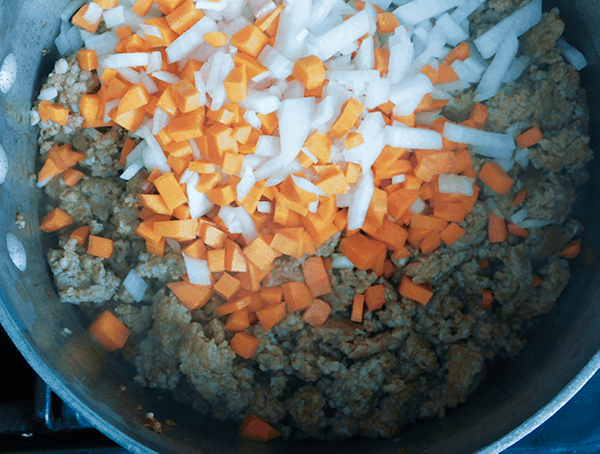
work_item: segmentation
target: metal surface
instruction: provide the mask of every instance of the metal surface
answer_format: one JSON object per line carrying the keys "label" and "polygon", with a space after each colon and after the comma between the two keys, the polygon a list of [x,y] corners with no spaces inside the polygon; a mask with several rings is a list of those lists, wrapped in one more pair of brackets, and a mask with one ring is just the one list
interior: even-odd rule
{"label": "metal surface", "polygon": [[[592,177],[581,193],[575,216],[587,226],[584,236],[585,252],[572,263],[572,279],[554,311],[542,319],[528,334],[530,342],[518,360],[493,363],[484,382],[465,404],[447,412],[446,418],[420,422],[404,431],[400,441],[364,440],[360,439],[336,443],[298,442],[289,445],[279,439],[268,445],[241,440],[236,434],[237,426],[200,415],[187,406],[176,402],[167,393],[135,387],[131,381],[135,370],[116,353],[106,353],[85,334],[86,321],[73,305],[59,303],[53,288],[43,252],[53,237],[39,234],[39,214],[47,211],[39,191],[28,177],[35,171],[36,129],[28,126],[28,112],[34,97],[57,57],[52,42],[59,28],[59,15],[69,0],[0,0],[0,61],[11,51],[16,55],[18,64],[17,82],[6,95],[0,94],[0,143],[8,154],[10,170],[6,181],[0,188],[0,321],[21,352],[36,371],[68,405],[108,436],[132,452],[217,452],[221,453],[322,452],[360,452],[397,453],[402,447],[408,452],[471,452],[488,447],[487,452],[494,452],[516,441],[549,416],[577,391],[600,366],[600,314],[598,301],[600,294],[598,251],[600,247],[600,218],[599,179]],[[600,105],[598,62],[600,15],[596,1],[557,2],[567,23],[566,39],[585,53],[592,63],[582,74],[591,107]],[[5,239],[7,231],[14,233],[24,244],[27,254],[27,270],[21,273],[8,258]],[[178,423],[160,436],[144,427],[144,413],[152,410],[159,420],[171,419]],[[26,228],[20,231],[13,222],[17,213],[25,214]],[[593,112],[592,130],[600,131],[598,112]],[[597,159],[588,167],[592,175],[600,175]],[[64,326],[73,331],[70,336],[63,332]],[[598,149],[596,136],[591,148]]]}

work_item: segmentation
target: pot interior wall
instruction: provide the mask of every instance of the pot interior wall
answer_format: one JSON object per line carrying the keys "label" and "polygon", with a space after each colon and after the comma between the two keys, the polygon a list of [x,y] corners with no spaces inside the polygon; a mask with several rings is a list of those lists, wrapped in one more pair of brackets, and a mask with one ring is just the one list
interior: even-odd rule
{"label": "pot interior wall", "polygon": [[[467,403],[449,411],[446,418],[424,421],[406,429],[399,441],[354,440],[338,443],[296,442],[289,444],[279,440],[265,445],[243,441],[235,435],[236,426],[205,417],[174,401],[166,393],[130,386],[135,370],[116,353],[107,354],[85,335],[86,321],[75,306],[60,303],[53,288],[43,252],[53,236],[41,235],[38,228],[40,215],[48,210],[31,176],[37,169],[35,162],[37,129],[28,125],[29,108],[58,55],[53,45],[67,0],[43,1],[0,0],[0,60],[13,51],[18,61],[18,79],[8,94],[0,96],[0,144],[8,154],[9,172],[6,182],[1,186],[0,211],[3,221],[0,226],[0,320],[33,367],[56,390],[60,397],[79,410],[106,434],[132,451],[140,451],[142,446],[161,452],[185,452],[197,450],[226,453],[302,452],[325,453],[334,449],[341,452],[397,452],[403,447],[408,452],[471,452],[496,440],[519,425],[551,400],[585,366],[600,347],[599,279],[600,219],[599,179],[600,171],[597,159],[589,167],[592,177],[582,191],[574,216],[586,225],[584,253],[572,263],[572,279],[555,310],[532,327],[528,335],[531,341],[517,361],[494,362],[481,386]],[[589,1],[556,2],[546,2],[545,9],[558,5],[567,24],[566,39],[585,53],[592,64],[581,74],[591,107],[600,105],[599,75],[597,64],[600,45],[600,7]],[[27,268],[24,273],[16,269],[7,254],[5,238],[7,232],[13,233],[22,241],[27,253]],[[145,411],[153,411],[160,420],[172,419],[178,424],[163,435],[156,435],[143,426]],[[17,213],[24,213],[27,227],[20,231],[13,222]],[[592,131],[599,131],[600,112],[592,111]],[[74,333],[69,336],[62,332],[66,326]],[[593,137],[592,149],[597,149],[597,137]]]}

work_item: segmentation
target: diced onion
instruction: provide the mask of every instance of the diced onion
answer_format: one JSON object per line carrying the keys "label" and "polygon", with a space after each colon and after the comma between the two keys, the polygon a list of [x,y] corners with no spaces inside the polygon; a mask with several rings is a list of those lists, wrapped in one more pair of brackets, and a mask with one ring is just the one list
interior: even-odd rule
{"label": "diced onion", "polygon": [[347,257],[342,254],[334,253],[331,257],[331,264],[333,269],[351,269],[355,268],[355,266]]}
{"label": "diced onion", "polygon": [[184,261],[186,268],[187,272],[190,283],[198,285],[207,286],[212,285],[211,278],[211,273],[209,269],[208,264],[206,260],[199,259],[191,257],[184,253],[183,254]]}

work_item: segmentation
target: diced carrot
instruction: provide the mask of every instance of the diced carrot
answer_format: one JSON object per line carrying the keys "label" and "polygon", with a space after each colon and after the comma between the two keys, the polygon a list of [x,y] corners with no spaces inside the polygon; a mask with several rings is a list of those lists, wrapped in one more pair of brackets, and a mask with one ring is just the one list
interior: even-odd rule
{"label": "diced carrot", "polygon": [[225,245],[225,266],[226,270],[233,272],[247,272],[247,265],[246,258],[238,244],[231,240],[227,239]]}
{"label": "diced carrot", "polygon": [[482,305],[484,308],[488,308],[488,309],[492,307],[493,298],[493,294],[491,290],[487,289],[483,291],[482,300]]}
{"label": "diced carrot", "polygon": [[537,144],[543,137],[543,136],[538,126],[536,126],[526,131],[517,137],[516,141],[517,145],[521,148],[525,148],[533,146]]}
{"label": "diced carrot", "polygon": [[533,278],[533,282],[532,286],[535,287],[537,287],[543,284],[544,282],[542,279],[537,276],[534,275]]}
{"label": "diced carrot", "polygon": [[529,238],[529,232],[524,228],[519,227],[512,223],[509,223],[507,227],[508,233],[517,236],[525,238]]}
{"label": "diced carrot", "polygon": [[246,65],[241,65],[231,70],[223,82],[228,98],[233,102],[240,102],[245,100],[247,95],[248,83],[246,69]]}
{"label": "diced carrot", "polygon": [[250,323],[249,314],[247,309],[243,309],[232,313],[229,315],[225,324],[225,329],[236,332],[242,331],[250,327]]}
{"label": "diced carrot", "polygon": [[176,239],[182,241],[190,241],[196,238],[197,229],[198,224],[196,219],[190,219],[188,220],[174,220],[158,222],[154,222],[154,230],[157,235]]}
{"label": "diced carrot", "polygon": [[[218,316],[222,316],[227,315],[240,310],[244,309],[248,307],[252,304],[252,298],[249,296],[245,296],[242,298],[238,298],[233,301],[228,302],[220,305],[215,308],[215,312]],[[223,274],[227,276],[227,273]]]}
{"label": "diced carrot", "polygon": [[105,238],[93,235],[89,235],[88,240],[87,254],[101,258],[107,259],[111,257],[114,251],[114,243],[113,239]]}
{"label": "diced carrot", "polygon": [[71,234],[69,238],[72,239],[76,239],[78,244],[83,245],[87,239],[90,231],[90,226],[84,226],[74,230]]}
{"label": "diced carrot", "polygon": [[426,286],[413,283],[408,277],[404,276],[399,287],[399,291],[400,295],[406,298],[411,299],[420,303],[423,305],[427,305],[433,295],[433,291],[432,291]]}
{"label": "diced carrot", "polygon": [[396,16],[392,13],[378,13],[377,16],[377,26],[378,32],[382,34],[389,33],[393,33],[398,26],[400,25],[398,20]]}
{"label": "diced carrot", "polygon": [[351,314],[351,321],[359,323],[363,321],[363,314],[365,298],[364,294],[355,294],[353,301],[352,309]]}
{"label": "diced carrot", "polygon": [[420,244],[420,248],[423,253],[428,253],[433,251],[438,248],[441,244],[441,239],[440,232],[434,230],[423,239]]}
{"label": "diced carrot", "polygon": [[436,84],[438,80],[439,76],[439,75],[438,71],[428,64],[422,68],[420,72],[424,74],[431,80],[432,84]]}
{"label": "diced carrot", "polygon": [[218,185],[209,191],[207,192],[207,196],[210,201],[214,204],[222,207],[230,204],[236,200],[236,187],[232,184],[229,183],[224,185]]}
{"label": "diced carrot", "polygon": [[261,270],[268,268],[277,256],[277,253],[267,244],[263,238],[259,236],[248,244],[243,250],[244,255]]}
{"label": "diced carrot", "polygon": [[38,105],[38,111],[41,120],[45,122],[50,120],[62,126],[68,126],[68,118],[69,110],[65,107],[60,105],[56,105],[49,101],[45,100]]}
{"label": "diced carrot", "polygon": [[265,115],[258,113],[257,116],[261,122],[261,131],[265,134],[270,135],[274,133],[278,126],[278,119],[275,111],[271,113]]}
{"label": "diced carrot", "polygon": [[253,414],[249,414],[240,428],[239,432],[241,437],[252,440],[263,441],[268,441],[279,436],[279,432],[260,418]]}
{"label": "diced carrot", "polygon": [[563,257],[569,259],[573,259],[575,258],[581,253],[582,241],[581,239],[577,239],[567,246],[561,253],[561,257]]}
{"label": "diced carrot", "polygon": [[64,211],[58,208],[56,208],[43,217],[40,225],[40,229],[45,232],[50,233],[61,229],[73,223],[74,221],[73,217]]}
{"label": "diced carrot", "polygon": [[322,134],[318,132],[314,132],[305,142],[304,145],[317,159],[320,164],[326,164],[329,160],[331,153],[331,148],[332,144],[331,137],[326,134]]}
{"label": "diced carrot", "polygon": [[476,127],[480,129],[484,129],[486,120],[488,115],[488,107],[480,103],[476,103],[470,114],[469,119],[474,122]]}
{"label": "diced carrot", "polygon": [[137,194],[143,206],[147,208],[153,212],[159,214],[171,215],[174,212],[166,204],[163,198],[160,194]]}
{"label": "diced carrot", "polygon": [[418,199],[420,194],[420,190],[413,190],[401,189],[394,192],[388,196],[388,212],[391,217],[395,219],[399,219],[414,203]]}
{"label": "diced carrot", "polygon": [[220,249],[208,250],[207,253],[207,261],[210,272],[214,273],[221,272],[225,271],[225,252],[224,247]]}
{"label": "diced carrot", "polygon": [[305,281],[312,295],[315,297],[332,293],[332,289],[330,284],[329,277],[322,258],[323,257],[313,256],[306,260],[302,265]]}
{"label": "diced carrot", "polygon": [[444,84],[454,82],[458,80],[458,76],[449,63],[445,62],[440,64],[438,69],[438,73],[439,77],[438,76],[437,84]]}
{"label": "diced carrot", "polygon": [[378,241],[371,239],[359,233],[357,233],[349,237],[343,238],[340,243],[340,252],[346,256],[356,267],[362,270],[366,270],[371,268],[374,266],[375,262],[382,252],[385,256],[386,249],[384,244]]}
{"label": "diced carrot", "polygon": [[495,214],[491,213],[489,217],[488,226],[488,238],[491,243],[496,243],[506,241],[508,238],[508,233],[505,221]]}
{"label": "diced carrot", "polygon": [[292,312],[304,309],[310,306],[314,300],[308,287],[303,282],[290,282],[282,284],[282,287],[286,304],[289,311]]}
{"label": "diced carrot", "polygon": [[322,85],[325,79],[325,68],[320,58],[314,55],[310,55],[299,59],[295,62],[292,73],[293,77],[304,85],[306,89],[311,90],[316,88]]}
{"label": "diced carrot", "polygon": [[210,224],[204,223],[199,223],[198,234],[205,244],[213,248],[223,248],[225,244],[227,238],[227,234],[219,229],[215,226]]}
{"label": "diced carrot", "polygon": [[385,279],[389,279],[394,274],[396,270],[395,266],[391,260],[386,259],[385,261],[384,268],[383,276]]}
{"label": "diced carrot", "polygon": [[73,17],[70,22],[75,26],[76,26],[91,33],[96,33],[96,32],[101,21],[101,16],[94,24],[90,23],[83,17],[87,11],[89,5],[86,4],[81,7]]}
{"label": "diced carrot", "polygon": [[281,13],[285,8],[285,4],[281,3],[272,11],[268,14],[256,20],[254,24],[256,26],[263,32],[268,33],[269,28],[277,22]]}
{"label": "diced carrot", "polygon": [[130,336],[131,332],[120,320],[109,311],[105,311],[94,318],[87,330],[91,337],[99,343],[102,347],[108,351],[118,350],[124,346]]}
{"label": "diced carrot", "polygon": [[176,33],[180,35],[182,34],[205,16],[201,9],[196,8],[195,4],[190,0],[186,0],[165,17],[170,28]]}
{"label": "diced carrot", "polygon": [[330,174],[326,177],[317,182],[316,185],[326,193],[331,196],[345,194],[350,188],[350,187],[342,171],[338,171]]}
{"label": "diced carrot", "polygon": [[119,0],[94,0],[94,2],[104,9],[112,9],[118,6],[119,2]]}
{"label": "diced carrot", "polygon": [[263,301],[267,305],[272,305],[277,304],[282,302],[283,298],[283,289],[280,287],[264,287],[260,289],[260,295]]}
{"label": "diced carrot", "polygon": [[329,132],[337,139],[341,139],[344,135],[348,133],[358,119],[365,107],[352,96],[347,102],[343,104],[341,113],[340,114],[331,128]]}
{"label": "diced carrot", "polygon": [[202,286],[183,281],[179,282],[174,282],[167,284],[168,287],[184,306],[191,310],[194,310],[203,307],[211,298],[213,294],[212,286]]}
{"label": "diced carrot", "polygon": [[436,218],[432,216],[427,216],[415,213],[414,213],[411,220],[410,227],[416,229],[424,229],[435,230],[439,232],[443,231],[448,225],[448,222],[442,219]]}
{"label": "diced carrot", "polygon": [[84,119],[88,121],[94,121],[97,119],[101,101],[99,96],[94,94],[83,94],[80,101],[79,106],[80,112]]}
{"label": "diced carrot", "polygon": [[386,299],[385,294],[385,286],[380,284],[381,285],[374,285],[368,288],[365,292],[365,302],[369,310],[373,311],[381,309],[385,303]]}
{"label": "diced carrot", "polygon": [[241,174],[244,157],[244,155],[232,152],[226,152],[223,157],[222,172],[227,175],[236,175]]}
{"label": "diced carrot", "polygon": [[362,172],[362,169],[360,165],[355,163],[347,163],[346,168],[344,172],[344,176],[349,184],[353,184],[357,183],[359,179]]}
{"label": "diced carrot", "polygon": [[186,79],[183,79],[171,86],[171,92],[177,108],[183,113],[188,113],[200,108],[200,93],[190,81]]}
{"label": "diced carrot", "polygon": [[464,61],[466,59],[470,56],[470,48],[468,42],[462,42],[451,50],[444,58],[446,63],[450,65],[455,61],[458,60]]}
{"label": "diced carrot", "polygon": [[71,168],[65,170],[63,174],[63,181],[64,181],[66,185],[71,187],[76,185],[81,179],[82,177],[86,175],[82,172]]}
{"label": "diced carrot", "polygon": [[479,178],[491,189],[500,194],[506,194],[510,189],[514,183],[515,180],[510,177],[500,166],[500,165],[494,162],[486,162],[481,169],[479,173]]}
{"label": "diced carrot", "polygon": [[311,325],[315,327],[322,326],[327,320],[332,310],[330,305],[319,299],[315,299],[311,305],[305,312],[302,317],[302,320]]}
{"label": "diced carrot", "polygon": [[[238,332],[233,337],[230,342],[230,346],[233,351],[238,355],[246,359],[252,358],[256,352],[259,346],[261,341],[257,338],[251,335],[244,332]],[[241,432],[247,434],[248,430],[247,428]]]}
{"label": "diced carrot", "polygon": [[171,172],[167,172],[154,180],[154,184],[160,195],[162,196],[167,207],[172,210],[187,202],[187,197],[179,185],[173,173]]}
{"label": "diced carrot", "polygon": [[464,234],[465,236],[466,231],[456,223],[452,222],[440,233],[441,240],[446,244],[451,245],[458,241]]}
{"label": "diced carrot", "polygon": [[408,232],[403,228],[395,223],[392,222],[386,218],[380,227],[375,230],[373,230],[364,225],[362,229],[372,237],[381,242],[391,249],[395,250],[403,247],[408,237]]}
{"label": "diced carrot", "polygon": [[132,110],[119,114],[117,107],[109,113],[109,117],[117,124],[125,129],[132,132],[137,130],[141,125],[144,119],[145,115],[145,110],[142,108]]}
{"label": "diced carrot", "polygon": [[151,8],[154,1],[155,0],[136,0],[136,1],[132,7],[131,10],[139,16],[142,17],[146,16]]}
{"label": "diced carrot", "polygon": [[374,69],[379,71],[381,77],[387,74],[389,70],[390,51],[386,49],[377,48],[374,50],[375,60],[375,64]]}
{"label": "diced carrot", "polygon": [[98,62],[97,58],[96,51],[92,49],[84,49],[79,50],[77,57],[78,62],[82,70],[91,71],[98,68]]}
{"label": "diced carrot", "polygon": [[285,318],[286,314],[286,302],[276,303],[270,304],[266,307],[256,312],[256,315],[262,326],[265,332],[269,331],[275,325]]}
{"label": "diced carrot", "polygon": [[244,52],[249,55],[256,58],[262,50],[268,44],[269,37],[254,25],[248,25],[231,36],[231,45],[235,46],[242,52]]}
{"label": "diced carrot", "polygon": [[239,66],[242,65],[246,67],[247,78],[251,79],[269,70],[263,65],[255,58],[243,52],[238,52],[233,58],[235,66]]}
{"label": "diced carrot", "polygon": [[508,207],[512,207],[517,206],[524,202],[528,194],[528,192],[527,188],[522,188],[519,192],[508,206]]}

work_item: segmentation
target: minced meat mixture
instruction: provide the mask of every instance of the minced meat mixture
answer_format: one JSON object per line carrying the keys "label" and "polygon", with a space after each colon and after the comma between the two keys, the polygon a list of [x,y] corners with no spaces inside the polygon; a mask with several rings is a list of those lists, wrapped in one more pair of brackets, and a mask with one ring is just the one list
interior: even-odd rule
{"label": "minced meat mixture", "polygon": [[[223,300],[217,295],[201,309],[190,311],[165,287],[187,272],[180,253],[167,246],[164,259],[146,252],[143,240],[134,233],[139,221],[139,194],[149,188],[143,172],[127,182],[120,180],[119,154],[127,135],[121,128],[81,129],[82,118],[77,112],[81,94],[99,89],[96,73],[81,70],[74,55],[58,63],[43,88],[58,87],[58,101],[70,109],[69,127],[42,121],[39,142],[42,157],[54,145],[68,143],[88,157],[78,164],[86,175],[75,187],[66,186],[61,178],[54,178],[45,187],[49,208],[59,207],[77,219],[73,227],[89,225],[92,233],[115,240],[115,252],[109,260],[92,257],[65,233],[47,256],[61,302],[76,304],[90,317],[109,309],[133,331],[123,355],[137,367],[135,381],[141,385],[168,389],[220,420],[241,421],[249,412],[260,416],[286,437],[332,439],[355,436],[394,437],[405,424],[424,417],[444,416],[446,409],[465,401],[483,379],[487,365],[495,356],[514,358],[526,343],[520,334],[534,318],[551,311],[569,278],[569,265],[559,252],[583,229],[580,223],[569,218],[576,187],[587,181],[586,163],[593,157],[588,145],[588,111],[577,71],[564,61],[555,44],[565,28],[555,9],[521,39],[524,52],[532,58],[532,64],[516,82],[504,84],[498,95],[486,102],[489,112],[486,130],[516,135],[538,124],[545,138],[529,150],[530,165],[524,170],[516,164],[508,173],[518,181],[510,193],[502,195],[484,190],[462,226],[468,233],[451,246],[443,245],[431,254],[422,254],[411,248],[412,256],[396,261],[397,271],[388,281],[370,272],[346,269],[328,271],[334,292],[321,298],[333,308],[327,324],[317,329],[302,321],[298,313],[290,313],[266,334],[259,323],[247,330],[262,341],[256,354],[250,361],[235,355],[228,343],[232,335],[213,311]],[[530,238],[510,236],[506,242],[491,244],[487,237],[487,220],[492,206],[506,218],[525,207],[532,218],[548,222],[548,226],[530,229]],[[471,34],[477,36],[527,1],[491,0],[471,17]],[[385,285],[387,301],[381,310],[365,312],[363,324],[349,322],[353,297],[375,283]],[[300,259],[278,258],[273,273],[263,281],[268,287],[303,279]],[[403,275],[432,286],[435,295],[426,306],[399,296],[397,289]],[[458,93],[442,113],[454,121],[465,121],[473,106],[474,91]],[[136,303],[121,283],[132,267],[150,286],[142,303]],[[339,233],[317,251],[325,257],[338,252]],[[526,186],[529,196],[521,207],[508,207],[515,194]],[[491,289],[495,298],[491,309],[481,306],[482,290]],[[484,161],[472,155],[477,173]],[[534,274],[544,282],[533,287]],[[490,266],[480,266],[484,258]]]}

